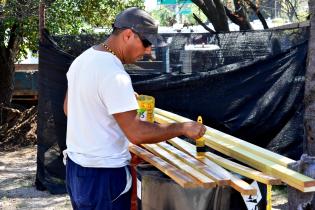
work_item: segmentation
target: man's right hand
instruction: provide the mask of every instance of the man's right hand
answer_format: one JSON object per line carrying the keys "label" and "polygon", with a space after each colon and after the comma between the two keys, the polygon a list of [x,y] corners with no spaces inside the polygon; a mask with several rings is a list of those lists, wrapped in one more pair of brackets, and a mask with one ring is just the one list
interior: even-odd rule
{"label": "man's right hand", "polygon": [[183,132],[185,136],[192,139],[196,139],[200,138],[204,135],[206,131],[206,127],[203,124],[195,122],[187,122],[183,123]]}

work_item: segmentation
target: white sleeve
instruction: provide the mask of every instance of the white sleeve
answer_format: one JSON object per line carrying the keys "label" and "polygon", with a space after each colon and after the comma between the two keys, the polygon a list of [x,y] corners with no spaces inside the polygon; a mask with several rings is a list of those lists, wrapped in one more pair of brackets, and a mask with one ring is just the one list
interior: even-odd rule
{"label": "white sleeve", "polygon": [[107,108],[109,114],[112,114],[124,112],[138,109],[138,104],[135,96],[130,77],[127,73],[123,72],[118,72],[101,80],[101,84],[99,84],[99,95],[102,101]]}

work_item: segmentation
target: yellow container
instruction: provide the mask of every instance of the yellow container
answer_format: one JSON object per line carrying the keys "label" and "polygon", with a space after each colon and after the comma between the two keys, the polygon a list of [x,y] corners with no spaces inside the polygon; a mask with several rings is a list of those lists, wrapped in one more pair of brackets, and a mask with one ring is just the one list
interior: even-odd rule
{"label": "yellow container", "polygon": [[146,95],[139,95],[137,100],[138,102],[139,108],[137,111],[139,116],[141,120],[146,121],[153,123],[154,121],[154,115],[155,99],[154,97]]}

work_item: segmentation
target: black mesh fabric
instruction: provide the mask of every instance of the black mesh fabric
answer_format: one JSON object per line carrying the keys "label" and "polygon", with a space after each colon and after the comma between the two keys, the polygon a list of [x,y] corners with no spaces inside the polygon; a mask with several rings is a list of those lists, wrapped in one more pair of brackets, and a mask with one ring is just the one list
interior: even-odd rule
{"label": "black mesh fabric", "polygon": [[66,193],[64,179],[65,181],[65,168],[62,162],[63,157],[62,152],[66,147],[66,118],[63,111],[63,103],[67,87],[66,73],[74,58],[74,57],[62,51],[50,37],[46,32],[44,42],[40,43],[39,58],[39,81],[38,117],[37,140],[38,144],[37,149],[37,161],[36,186],[39,189],[46,189],[53,194],[57,194]]}
{"label": "black mesh fabric", "polygon": [[[140,94],[147,94],[155,97],[157,107],[194,119],[201,114],[205,124],[253,143],[298,160],[302,152],[302,143],[304,138],[303,123],[304,108],[303,103],[307,47],[309,27],[282,30],[274,30],[243,32],[236,32],[217,34],[163,34],[164,39],[169,43],[169,47],[153,49],[153,58],[147,57],[142,62],[125,66],[131,76],[135,90]],[[66,119],[62,109],[64,96],[67,88],[66,73],[73,59],[87,48],[104,40],[106,36],[102,35],[95,36],[89,35],[52,37],[45,33],[45,41],[40,44],[39,70],[38,145],[37,180],[53,193],[63,192],[64,169],[61,152],[65,147]],[[212,49],[202,49],[207,46],[216,47]],[[193,50],[189,50],[189,46],[194,46]],[[168,69],[171,73],[164,73]]]}
{"label": "black mesh fabric", "polygon": [[198,115],[202,115],[205,124],[263,147],[267,147],[270,143],[270,148],[275,151],[293,158],[298,159],[302,152],[303,130],[303,104],[304,82],[306,51],[306,43],[304,43],[276,56],[272,56],[254,61],[248,61],[227,65],[208,72],[198,72],[191,74],[166,74],[144,81],[135,82],[134,87],[137,92],[154,96],[156,100],[156,107],[158,107],[190,118],[196,120]]}

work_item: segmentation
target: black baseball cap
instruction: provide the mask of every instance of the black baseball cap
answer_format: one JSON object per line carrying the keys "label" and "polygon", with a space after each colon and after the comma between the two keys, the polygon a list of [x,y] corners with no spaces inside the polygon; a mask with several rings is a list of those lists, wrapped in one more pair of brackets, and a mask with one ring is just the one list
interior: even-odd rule
{"label": "black baseball cap", "polygon": [[117,15],[115,21],[113,25],[114,28],[122,28],[120,29],[128,28],[141,35],[141,37],[145,38],[146,39],[152,44],[157,47],[167,46],[163,39],[159,34],[158,36],[158,27],[154,20],[147,12],[136,7],[132,7],[123,11]]}

